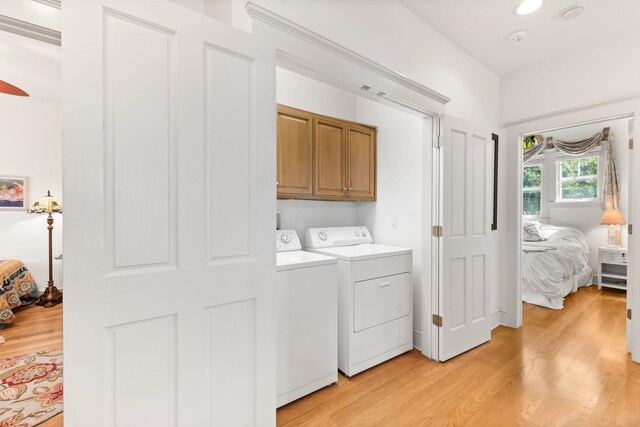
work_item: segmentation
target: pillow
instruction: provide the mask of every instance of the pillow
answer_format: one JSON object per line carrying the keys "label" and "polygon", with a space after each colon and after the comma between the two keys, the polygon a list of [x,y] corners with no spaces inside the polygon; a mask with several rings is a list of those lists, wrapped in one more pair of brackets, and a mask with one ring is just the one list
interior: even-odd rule
{"label": "pillow", "polygon": [[523,228],[523,242],[536,242],[545,241],[548,239],[543,236],[539,223],[532,222],[524,225]]}

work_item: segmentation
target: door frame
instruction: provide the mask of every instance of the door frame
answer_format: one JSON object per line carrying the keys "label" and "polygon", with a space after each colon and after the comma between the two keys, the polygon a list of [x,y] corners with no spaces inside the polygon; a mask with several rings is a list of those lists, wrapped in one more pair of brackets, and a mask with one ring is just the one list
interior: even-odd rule
{"label": "door frame", "polygon": [[[581,125],[623,118],[630,118],[629,137],[640,142],[640,127],[635,124],[635,119],[640,118],[640,97],[617,102],[606,103],[549,114],[508,124],[507,129],[508,138],[507,151],[508,177],[518,177],[522,176],[522,137],[527,134],[546,132],[574,127]],[[501,323],[507,326],[517,328],[522,327],[521,272],[521,257],[522,245],[520,232],[522,225],[522,183],[518,178],[507,183],[508,206],[516,206],[507,212],[507,246],[501,249],[501,258],[506,260],[507,276],[500,289],[506,296],[506,310],[501,319]],[[627,298],[631,300],[632,312],[637,313],[627,325],[627,348],[631,353],[633,361],[640,363],[640,306],[640,284],[636,282],[632,265],[640,265],[640,239],[635,239],[633,235],[629,235],[628,240],[629,257]],[[628,224],[640,224],[640,209],[635,209],[634,204],[640,202],[640,186],[633,186],[630,175],[628,195]],[[630,150],[630,173],[636,168],[640,167],[640,149]],[[628,141],[617,141],[624,144]]]}

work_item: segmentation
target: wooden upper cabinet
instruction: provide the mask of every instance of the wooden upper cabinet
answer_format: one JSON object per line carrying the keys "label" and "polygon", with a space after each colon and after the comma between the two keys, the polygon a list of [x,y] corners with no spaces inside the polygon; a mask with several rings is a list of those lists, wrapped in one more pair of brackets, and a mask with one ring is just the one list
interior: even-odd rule
{"label": "wooden upper cabinet", "polygon": [[346,139],[346,126],[343,122],[322,117],[316,117],[314,120],[314,139],[315,143],[314,154],[315,183],[314,188],[314,195],[318,198],[343,200],[346,196],[346,161],[345,157]]}
{"label": "wooden upper cabinet", "polygon": [[376,197],[376,128],[330,117],[324,116],[278,104],[277,127],[277,167],[278,199],[348,200],[374,201]]}
{"label": "wooden upper cabinet", "polygon": [[278,198],[305,198],[312,197],[313,191],[313,114],[279,105],[277,119],[277,186]]}
{"label": "wooden upper cabinet", "polygon": [[350,124],[347,133],[347,195],[350,199],[357,200],[375,200],[376,194],[376,134],[375,129],[368,127]]}

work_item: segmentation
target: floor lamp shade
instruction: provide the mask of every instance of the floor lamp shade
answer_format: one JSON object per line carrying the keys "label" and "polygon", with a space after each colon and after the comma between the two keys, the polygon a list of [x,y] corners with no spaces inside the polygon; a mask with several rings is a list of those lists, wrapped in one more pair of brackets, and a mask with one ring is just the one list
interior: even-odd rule
{"label": "floor lamp shade", "polygon": [[34,202],[27,212],[31,213],[42,214],[47,214],[48,243],[49,265],[49,278],[47,288],[39,298],[36,304],[41,306],[50,307],[62,302],[62,292],[55,287],[53,279],[53,265],[52,242],[53,218],[52,213],[62,213],[62,201],[52,196],[48,190],[47,195]]}
{"label": "floor lamp shade", "polygon": [[52,196],[49,190],[46,196],[43,197],[34,202],[27,212],[32,213],[45,214],[56,213],[62,213],[63,206],[62,201]]}
{"label": "floor lamp shade", "polygon": [[618,247],[620,246],[620,238],[619,225],[627,224],[620,211],[616,210],[606,210],[603,215],[600,223],[603,225],[608,225],[608,245]]}

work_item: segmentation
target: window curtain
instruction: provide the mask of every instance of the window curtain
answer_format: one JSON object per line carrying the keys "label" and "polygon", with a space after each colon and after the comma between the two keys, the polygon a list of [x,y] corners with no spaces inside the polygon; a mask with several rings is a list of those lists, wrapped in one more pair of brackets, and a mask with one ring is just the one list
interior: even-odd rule
{"label": "window curtain", "polygon": [[[602,194],[603,198],[603,206],[605,210],[618,210],[619,192],[615,152],[615,148],[613,135],[608,127],[590,137],[579,141],[565,141],[556,139],[551,137],[547,139],[546,143],[541,142],[536,146],[523,150],[523,163],[527,162],[536,155],[541,153],[547,149],[556,148],[563,153],[571,155],[581,155],[586,153],[600,145],[603,141],[608,140],[604,173],[604,185]],[[542,140],[541,136],[536,135],[537,139]]]}
{"label": "window curtain", "polygon": [[603,206],[605,210],[618,210],[619,194],[615,149],[614,136],[609,132],[608,141],[608,145],[606,155],[604,174]]}

